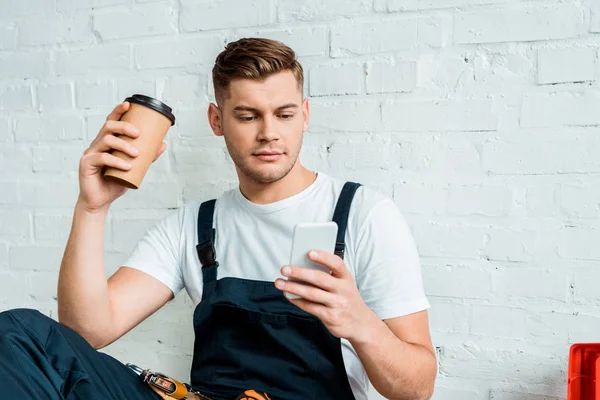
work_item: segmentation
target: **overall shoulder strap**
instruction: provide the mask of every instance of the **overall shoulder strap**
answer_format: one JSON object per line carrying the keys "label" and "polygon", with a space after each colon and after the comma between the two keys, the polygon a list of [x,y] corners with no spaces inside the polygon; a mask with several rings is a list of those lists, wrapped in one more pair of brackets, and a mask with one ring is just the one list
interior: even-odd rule
{"label": "overall shoulder strap", "polygon": [[208,268],[218,266],[216,259],[216,252],[214,244],[215,236],[215,229],[213,229],[213,223],[216,200],[215,199],[204,202],[200,205],[197,224],[198,238],[198,243],[196,247],[197,252],[202,268],[204,284],[210,281],[216,280],[216,268]]}
{"label": "overall shoulder strap", "polygon": [[338,227],[338,231],[335,249],[335,254],[343,259],[345,251],[345,236],[350,208],[357,189],[361,186],[359,183],[351,182],[346,182],[342,190],[337,202],[333,217],[333,221],[337,223]]}

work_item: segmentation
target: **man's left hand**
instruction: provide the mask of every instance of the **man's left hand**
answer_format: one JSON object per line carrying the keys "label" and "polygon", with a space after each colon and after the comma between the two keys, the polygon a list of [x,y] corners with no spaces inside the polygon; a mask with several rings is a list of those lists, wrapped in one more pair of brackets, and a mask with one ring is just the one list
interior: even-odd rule
{"label": "man's left hand", "polygon": [[275,286],[282,291],[300,296],[300,299],[288,299],[294,304],[303,310],[319,318],[334,336],[357,342],[366,341],[369,336],[368,330],[371,325],[368,321],[373,321],[376,316],[363,301],[353,278],[342,259],[337,256],[321,251],[312,250],[309,254],[309,259],[328,268],[331,274],[325,272],[294,266],[283,266],[280,273],[293,280],[276,279]]}

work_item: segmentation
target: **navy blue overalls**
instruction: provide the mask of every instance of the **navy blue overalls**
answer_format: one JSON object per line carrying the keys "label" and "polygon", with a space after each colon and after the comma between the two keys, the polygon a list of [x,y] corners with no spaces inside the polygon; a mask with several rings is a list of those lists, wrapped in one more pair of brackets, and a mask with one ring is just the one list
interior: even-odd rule
{"label": "navy blue overalls", "polygon": [[[246,389],[254,389],[268,394],[271,399],[292,400],[321,399],[354,399],[343,361],[340,339],[332,335],[320,320],[291,303],[272,282],[232,278],[217,279],[219,266],[214,248],[215,234],[213,223],[215,199],[201,204],[198,219],[198,240],[197,251],[202,265],[203,285],[202,301],[197,305],[194,314],[195,344],[191,375],[192,386],[215,400],[231,400]],[[344,241],[350,207],[359,184],[349,182],[344,185],[334,212],[333,219],[339,226],[335,253],[343,258],[345,245]]]}

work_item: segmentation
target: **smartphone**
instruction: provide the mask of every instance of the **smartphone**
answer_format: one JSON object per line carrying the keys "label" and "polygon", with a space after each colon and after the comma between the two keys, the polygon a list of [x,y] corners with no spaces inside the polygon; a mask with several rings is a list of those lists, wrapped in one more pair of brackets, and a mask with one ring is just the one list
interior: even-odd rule
{"label": "smartphone", "polygon": [[[289,265],[312,269],[330,273],[330,270],[322,265],[312,261],[308,257],[308,252],[313,249],[323,251],[332,254],[334,253],[338,229],[337,223],[330,221],[319,223],[305,223],[297,224],[294,228],[291,254]],[[287,298],[296,299],[300,297],[293,294],[286,293]]]}

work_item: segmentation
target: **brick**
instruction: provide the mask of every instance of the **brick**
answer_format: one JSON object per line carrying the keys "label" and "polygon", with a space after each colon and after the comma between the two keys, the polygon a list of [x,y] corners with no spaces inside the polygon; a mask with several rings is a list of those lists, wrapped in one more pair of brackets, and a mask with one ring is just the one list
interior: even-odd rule
{"label": "brick", "polygon": [[42,212],[36,212],[34,215],[34,232],[35,242],[38,244],[63,245],[67,242],[70,233],[72,222],[72,213],[68,214],[62,214]]}
{"label": "brick", "polygon": [[233,189],[239,185],[236,181],[219,181],[200,185],[187,185],[183,187],[183,196],[182,201],[185,203],[197,201],[202,201],[219,197],[226,191]]}
{"label": "brick", "polygon": [[58,272],[64,252],[64,248],[60,247],[32,246],[11,246],[9,253],[9,260],[11,269],[17,270],[38,271],[47,271]]}
{"label": "brick", "polygon": [[436,384],[434,394],[431,400],[446,400],[450,399],[471,400],[484,400],[481,396],[481,394],[478,389],[456,388],[446,387]]}
{"label": "brick", "polygon": [[389,167],[389,144],[385,138],[365,138],[367,139],[349,140],[335,140],[327,146],[327,160],[330,165],[342,165],[347,169],[363,171],[367,169],[387,170]]}
{"label": "brick", "polygon": [[53,145],[51,146],[45,145],[44,145],[33,148],[33,172],[40,172],[63,173],[77,172],[80,160],[84,150],[83,145],[79,146],[61,146]]}
{"label": "brick", "polygon": [[419,184],[411,183],[394,184],[394,201],[403,213],[426,214],[444,214],[447,204],[448,192],[447,188],[443,187]]}
{"label": "brick", "polygon": [[15,49],[16,26],[14,24],[8,25],[0,24],[0,50],[11,50]]}
{"label": "brick", "polygon": [[[4,243],[0,243],[0,271],[8,268],[8,245]],[[5,294],[7,292],[1,292]]]}
{"label": "brick", "polygon": [[0,143],[7,143],[12,142],[14,141],[13,128],[11,122],[8,118],[4,118],[0,117]]}
{"label": "brick", "polygon": [[[29,276],[29,290],[31,298],[37,301],[51,301],[57,299],[58,278],[59,274],[55,272],[37,272]],[[58,271],[57,267],[56,271]]]}
{"label": "brick", "polygon": [[284,43],[293,49],[299,57],[329,55],[329,41],[328,28],[321,26],[310,26],[308,27],[299,27],[273,30],[267,29],[256,31],[252,31],[242,32],[239,37],[263,37],[279,41]]}
{"label": "brick", "polygon": [[378,102],[352,101],[343,101],[339,102],[323,102],[312,102],[310,126],[314,128],[336,131],[346,131],[359,132],[372,131],[378,129],[381,125],[380,108]]}
{"label": "brick", "polygon": [[0,182],[0,205],[19,205],[20,203],[18,184],[16,180],[12,180],[2,179]]}
{"label": "brick", "polygon": [[113,239],[113,246],[116,251],[128,252],[132,251],[137,242],[142,239],[147,230],[153,227],[160,219],[159,217],[153,218],[132,218],[122,217],[124,218],[113,219],[111,226],[111,232]]}
{"label": "brick", "polygon": [[497,119],[492,110],[492,102],[488,100],[438,100],[436,101],[418,101],[410,102],[402,101],[386,102],[382,104],[382,116],[384,129],[396,131],[495,131],[497,126]]}
{"label": "brick", "polygon": [[15,126],[15,137],[17,142],[60,141],[74,141],[83,139],[84,128],[83,123],[83,118],[76,116],[56,116],[49,115],[40,117],[21,117],[17,118]]}
{"label": "brick", "polygon": [[571,218],[596,218],[600,217],[600,193],[597,189],[596,182],[587,182],[584,184],[569,184],[561,185],[560,190],[560,210],[566,215]]}
{"label": "brick", "polygon": [[592,2],[591,15],[591,23],[590,32],[595,33],[600,33],[600,4],[596,2]]}
{"label": "brick", "polygon": [[202,147],[196,147],[182,146],[178,144],[173,150],[175,172],[188,172],[197,171],[198,168],[202,166],[211,166],[222,165],[226,159],[226,154],[225,149],[221,149]]}
{"label": "brick", "polygon": [[449,16],[445,16],[443,17],[427,17],[419,18],[417,26],[418,36],[418,44],[421,46],[437,48],[445,46],[446,42],[450,42],[452,33],[451,30],[451,20]]}
{"label": "brick", "polygon": [[520,391],[518,392],[510,390],[496,389],[492,389],[490,392],[490,400],[564,400],[564,397],[555,396],[544,394],[536,394],[528,392]]}
{"label": "brick", "polygon": [[0,110],[8,111],[27,110],[33,109],[33,103],[31,91],[31,88],[27,86],[19,86],[15,87],[0,88]]}
{"label": "brick", "polygon": [[50,55],[46,52],[10,52],[0,56],[0,75],[3,79],[16,78],[45,78],[49,76],[50,72]]}
{"label": "brick", "polygon": [[40,208],[65,208],[72,209],[75,205],[79,192],[79,187],[76,175],[72,174],[69,176],[70,180],[60,180],[46,179],[34,181],[24,181],[20,183],[21,191],[22,206],[26,206]]}
{"label": "brick", "polygon": [[489,337],[501,337],[506,338],[521,339],[528,336],[527,326],[528,316],[527,311],[521,308],[516,308],[496,306],[473,306],[472,311],[472,316],[470,320],[470,333],[474,335],[479,335]]}
{"label": "brick", "polygon": [[58,76],[90,74],[95,74],[99,73],[112,76],[113,73],[126,71],[131,69],[132,59],[130,45],[116,44],[102,45],[85,49],[59,51],[56,55],[55,69]]}
{"label": "brick", "polygon": [[536,236],[535,232],[529,231],[504,228],[487,228],[485,238],[485,244],[481,252],[485,259],[500,261],[520,262],[531,261],[532,255],[536,242]]}
{"label": "brick", "polygon": [[106,115],[90,115],[85,118],[85,136],[84,140],[87,146],[98,136],[100,130],[103,126],[106,121]]}
{"label": "brick", "polygon": [[91,28],[91,20],[89,15],[83,14],[50,16],[46,18],[29,18],[18,22],[18,42],[20,46],[39,46],[55,44],[75,43],[88,44],[94,43],[94,35]]}
{"label": "brick", "polygon": [[537,80],[539,84],[546,84],[591,81],[595,79],[595,64],[597,56],[597,51],[590,48],[567,48],[565,49],[543,49],[538,52],[538,73]]}
{"label": "brick", "polygon": [[[492,289],[492,276],[489,270],[460,265],[431,265],[425,264],[423,270],[423,276],[427,283],[427,290],[428,296],[444,297],[451,298],[486,299],[491,297]],[[448,282],[455,282],[449,286]]]}
{"label": "brick", "polygon": [[591,302],[592,303],[596,303],[600,302],[600,293],[597,289],[598,278],[600,280],[600,273],[595,266],[588,269],[578,269],[574,276],[573,287],[574,285],[574,299],[575,303],[579,304]]}
{"label": "brick", "polygon": [[358,94],[363,91],[365,76],[364,65],[353,63],[352,64],[322,65],[311,68],[310,73],[310,96],[316,96],[339,95]]}
{"label": "brick", "polygon": [[6,20],[9,21],[13,21],[16,17],[20,17],[34,15],[51,15],[54,11],[54,4],[45,0],[3,0],[0,4],[2,8],[2,12],[0,15],[0,21]]}
{"label": "brick", "polygon": [[[162,100],[169,104],[173,104],[180,103],[188,106],[194,104],[206,104],[207,90],[207,78],[203,75],[185,75],[181,76],[173,76],[166,79],[162,93]],[[207,111],[205,109],[201,111]]]}
{"label": "brick", "polygon": [[453,226],[446,224],[435,222],[419,222],[414,225],[413,230],[413,235],[417,244],[419,254],[423,257],[443,257],[473,259],[479,258],[479,254],[478,249],[482,249],[485,231],[482,227],[475,227]]}
{"label": "brick", "polygon": [[526,206],[528,215],[532,217],[547,217],[556,215],[558,207],[558,191],[554,185],[532,185],[526,189]]}
{"label": "brick", "polygon": [[10,300],[14,306],[4,307],[0,306],[0,311],[7,310],[18,307],[23,307],[23,304],[30,299],[29,291],[24,289],[24,275],[19,271],[0,271],[0,292],[3,300]]}
{"label": "brick", "polygon": [[332,27],[331,36],[331,57],[346,57],[356,55],[397,51],[411,49],[417,44],[418,38],[417,19],[401,19],[375,23],[371,22],[367,23],[340,25]]}
{"label": "brick", "polygon": [[[488,10],[456,14],[454,20],[454,42],[461,44],[538,41],[568,38],[580,35],[587,31],[583,9],[572,5],[558,5],[543,7],[529,7],[501,10]],[[512,29],[505,29],[508,25]]]}
{"label": "brick", "polygon": [[187,109],[183,111],[179,111],[176,115],[176,124],[170,130],[168,134],[170,137],[179,138],[188,138],[192,139],[202,137],[212,137],[214,134],[207,122],[206,113],[199,110],[188,111]]}
{"label": "brick", "polygon": [[505,186],[467,185],[462,186],[452,185],[449,191],[447,212],[451,215],[479,215],[496,217],[503,216],[508,216],[515,207],[513,195],[512,191]]}
{"label": "brick", "polygon": [[471,6],[491,4],[497,4],[506,3],[510,0],[425,0],[427,1],[419,0],[381,0],[379,6],[378,5],[379,10],[387,12],[410,11],[414,11],[432,9],[436,9],[451,8]]}
{"label": "brick", "polygon": [[216,29],[222,29],[266,25],[271,24],[275,22],[275,13],[273,0],[254,0],[250,1],[242,0],[217,0],[209,2],[203,2],[199,4],[188,0],[183,3],[180,15],[180,29],[185,32],[192,32]]}
{"label": "brick", "polygon": [[429,311],[430,324],[434,332],[443,332],[466,333],[468,329],[468,306],[457,304],[434,303]]}
{"label": "brick", "polygon": [[124,210],[131,209],[135,210],[146,209],[173,209],[180,206],[179,201],[180,190],[176,182],[154,182],[149,179],[150,171],[155,168],[151,168],[138,190],[130,190],[124,196],[120,198],[118,203],[115,203],[112,209],[117,210]]}
{"label": "brick", "polygon": [[123,101],[134,94],[144,94],[151,97],[156,97],[156,83],[154,79],[148,78],[141,78],[138,76],[134,76],[128,79],[120,79],[116,81],[117,91],[117,104]]}
{"label": "brick", "polygon": [[37,88],[38,96],[39,109],[43,112],[57,110],[71,109],[74,107],[73,96],[73,89],[71,83],[66,83],[64,84],[58,84],[42,85]]}
{"label": "brick", "polygon": [[122,4],[130,4],[132,0],[56,0],[56,5],[57,11],[62,12],[66,11],[79,10],[95,9],[101,7],[105,7]]}
{"label": "brick", "polygon": [[419,154],[422,159],[421,163],[432,173],[439,179],[449,183],[453,182],[461,184],[472,183],[480,183],[486,176],[481,164],[480,144],[478,142],[480,133],[444,133],[442,136],[437,138],[430,143],[428,148],[424,148],[429,143],[425,142],[419,146],[420,151]]}
{"label": "brick", "polygon": [[417,80],[416,63],[409,61],[405,62],[401,61],[396,62],[380,61],[376,61],[367,63],[367,73],[366,86],[368,94],[379,93],[410,92],[416,88]]}
{"label": "brick", "polygon": [[85,109],[96,108],[108,108],[113,107],[118,103],[115,99],[115,91],[113,82],[109,80],[97,80],[95,81],[88,81],[78,82],[76,85],[76,101],[77,107]]}
{"label": "brick", "polygon": [[149,36],[173,34],[177,32],[177,24],[176,19],[177,15],[172,9],[170,4],[162,3],[154,3],[134,6],[124,9],[100,11],[96,12],[93,17],[93,28],[102,40],[109,40]]}
{"label": "brick", "polygon": [[372,0],[362,0],[349,2],[342,4],[334,1],[310,0],[300,2],[293,0],[280,0],[278,4],[278,18],[280,22],[302,21],[321,20],[327,20],[342,17],[348,18],[365,15],[372,11]]}
{"label": "brick", "polygon": [[571,92],[526,94],[523,99],[520,122],[521,127],[544,127],[567,126],[577,126],[600,125],[600,114],[594,111],[600,107],[600,93],[596,92],[573,93]]}
{"label": "brick", "polygon": [[11,173],[28,173],[32,172],[32,157],[30,149],[20,146],[15,146],[12,144],[5,144],[7,145],[0,144],[0,171],[11,171]]}
{"label": "brick", "polygon": [[495,271],[493,278],[494,291],[498,296],[505,297],[509,296],[523,299],[527,298],[536,301],[553,300],[562,302],[566,302],[569,294],[570,272],[548,270],[534,269],[522,267],[502,267]]}
{"label": "brick", "polygon": [[[0,225],[0,236],[3,240],[20,241],[25,241],[30,239],[31,235],[31,218],[30,213],[22,209],[12,209],[4,208],[0,210],[0,221],[3,221]],[[12,264],[12,263],[9,255],[9,263]]]}
{"label": "brick", "polygon": [[600,260],[600,248],[597,244],[600,239],[600,230],[592,227],[566,226],[558,231],[558,253],[560,257],[567,259]]}
{"label": "brick", "polygon": [[195,65],[213,65],[217,55],[224,47],[224,40],[220,37],[214,36],[212,37],[207,37],[188,39],[179,39],[172,41],[160,42],[149,44],[144,44],[136,46],[135,56],[136,66],[140,69],[171,68]]}
{"label": "brick", "polygon": [[[600,172],[600,161],[595,155],[590,153],[590,149],[596,145],[597,138],[579,138],[574,141],[575,136],[558,140],[543,139],[533,135],[517,143],[488,142],[483,145],[482,156],[484,170],[497,174],[515,174],[519,175],[530,174],[574,173],[593,172]],[[534,140],[540,140],[544,142],[544,151],[539,153],[539,143]],[[565,148],[569,148],[569,152],[565,153]],[[534,153],[537,157],[531,157]]]}

